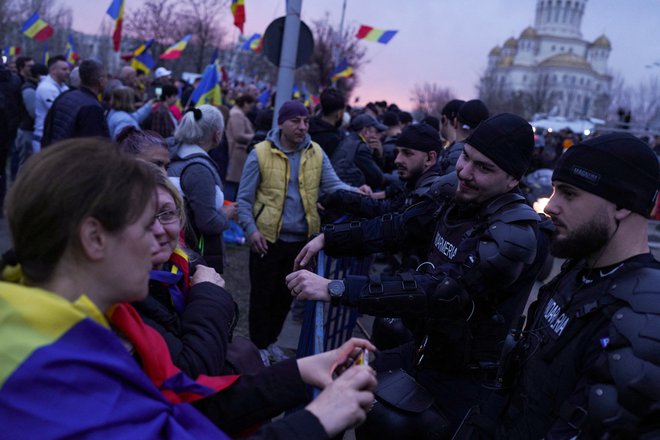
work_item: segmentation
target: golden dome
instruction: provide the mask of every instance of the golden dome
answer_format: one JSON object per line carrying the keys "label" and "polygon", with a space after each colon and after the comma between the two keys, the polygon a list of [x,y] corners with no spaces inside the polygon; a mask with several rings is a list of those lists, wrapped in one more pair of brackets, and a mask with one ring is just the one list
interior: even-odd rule
{"label": "golden dome", "polygon": [[496,56],[501,54],[501,48],[499,45],[492,48],[489,54],[489,56]]}
{"label": "golden dome", "polygon": [[517,48],[518,44],[516,39],[512,37],[511,37],[504,43],[504,47],[507,48]]}
{"label": "golden dome", "polygon": [[523,38],[528,38],[533,39],[531,38],[536,38],[538,35],[536,31],[533,27],[529,26],[525,29],[524,29],[520,36],[521,40]]}
{"label": "golden dome", "polygon": [[513,65],[513,57],[509,56],[507,56],[500,60],[497,65],[501,67],[508,67]]}
{"label": "golden dome", "polygon": [[583,58],[573,53],[563,53],[550,57],[543,61],[538,65],[541,67],[568,67],[588,70],[592,70],[592,66]]}
{"label": "golden dome", "polygon": [[598,47],[602,48],[611,49],[611,43],[609,39],[604,35],[602,35],[596,39],[592,44],[592,47]]}

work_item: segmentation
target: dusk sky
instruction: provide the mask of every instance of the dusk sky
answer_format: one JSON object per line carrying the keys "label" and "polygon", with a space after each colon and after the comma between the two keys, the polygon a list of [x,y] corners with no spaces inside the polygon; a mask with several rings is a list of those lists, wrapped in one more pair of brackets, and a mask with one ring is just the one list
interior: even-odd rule
{"label": "dusk sky", "polygon": [[[467,99],[476,98],[476,84],[486,65],[488,53],[493,46],[503,44],[506,39],[512,36],[517,38],[525,27],[534,24],[536,0],[348,0],[344,25],[356,28],[363,24],[381,29],[398,30],[398,34],[386,45],[365,41],[368,63],[362,68],[359,85],[352,98],[359,96],[362,103],[374,100],[394,101],[404,108],[410,108],[413,86],[427,82],[450,88],[458,98]],[[660,61],[660,0],[588,0],[582,23],[583,38],[592,42],[603,33],[609,38],[613,47],[609,62],[611,73],[622,75],[631,86],[652,76],[660,76],[660,66],[644,67]],[[246,12],[245,34],[262,33],[272,20],[284,14],[284,0],[245,0]],[[89,32],[98,30],[110,0],[59,0],[64,4],[70,5],[74,12],[74,29]],[[341,16],[342,0],[303,0],[302,19],[310,25],[328,13],[331,22],[338,28]],[[227,14],[222,18],[228,29],[228,39],[236,41],[239,32],[232,24],[232,18],[227,7]],[[126,0],[127,13],[140,4],[142,0]]]}

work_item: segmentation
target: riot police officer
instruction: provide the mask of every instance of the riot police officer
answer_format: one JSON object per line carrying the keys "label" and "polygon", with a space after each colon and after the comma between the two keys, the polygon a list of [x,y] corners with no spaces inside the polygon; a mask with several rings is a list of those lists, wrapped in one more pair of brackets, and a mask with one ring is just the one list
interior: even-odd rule
{"label": "riot police officer", "polygon": [[[585,141],[570,148],[559,160],[553,174],[554,193],[545,210],[556,227],[550,251],[557,257],[568,258],[559,275],[541,289],[538,299],[530,308],[531,318],[520,343],[522,370],[507,410],[498,422],[496,437],[509,439],[548,438],[639,438],[648,429],[647,422],[656,423],[660,391],[660,265],[649,252],[647,218],[653,207],[660,183],[658,161],[649,146],[630,134],[610,134]],[[658,430],[651,436],[657,439]]]}
{"label": "riot police officer", "polygon": [[288,288],[301,299],[319,299],[357,306],[361,312],[383,316],[401,316],[417,322],[416,342],[380,354],[375,365],[379,371],[402,368],[412,373],[436,398],[436,403],[448,418],[450,427],[457,425],[469,407],[485,395],[491,374],[496,370],[502,343],[520,304],[525,302],[536,276],[546,256],[546,239],[540,228],[541,217],[526,205],[518,189],[518,182],[529,165],[533,148],[533,130],[525,120],[515,115],[504,113],[483,121],[468,138],[456,169],[458,184],[455,196],[450,199],[440,198],[431,188],[420,202],[411,206],[402,213],[344,225],[329,226],[303,249],[295,261],[302,267],[323,246],[328,254],[365,254],[404,247],[413,242],[430,244],[427,260],[418,270],[389,277],[373,277],[349,276],[343,280],[328,280],[302,269],[287,276]]}

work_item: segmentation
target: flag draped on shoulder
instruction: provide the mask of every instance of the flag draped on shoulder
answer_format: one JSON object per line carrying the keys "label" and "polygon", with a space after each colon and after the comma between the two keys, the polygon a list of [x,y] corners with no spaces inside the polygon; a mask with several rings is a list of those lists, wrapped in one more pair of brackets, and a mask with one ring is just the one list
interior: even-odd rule
{"label": "flag draped on shoulder", "polygon": [[0,418],[3,438],[116,438],[155,438],[185,440],[200,438],[229,439],[219,429],[188,403],[213,394],[235,383],[237,376],[202,377],[192,380],[174,366],[162,336],[145,324],[130,305],[120,304],[111,309],[109,318],[115,328],[125,336],[140,357],[140,366],[111,329],[108,320],[90,299],[83,295],[73,302],[45,290],[1,282],[0,289],[0,356],[4,361],[0,364]]}
{"label": "flag draped on shoulder", "polygon": [[33,15],[25,22],[21,28],[21,32],[28,37],[40,42],[46,40],[52,36],[54,32],[53,28],[46,22],[40,18],[38,11],[35,11]]}
{"label": "flag draped on shoulder", "polygon": [[4,50],[3,51],[3,55],[7,57],[15,56],[19,54],[20,54],[20,47],[14,46],[5,46]]}
{"label": "flag draped on shoulder", "polygon": [[396,30],[383,30],[374,28],[370,26],[361,25],[356,35],[356,38],[361,39],[377,42],[383,44],[387,44],[395,36],[398,31]]}
{"label": "flag draped on shoulder", "polygon": [[113,0],[109,8],[108,7],[107,13],[115,22],[115,26],[112,38],[114,51],[117,52],[120,50],[121,35],[123,22],[124,10],[124,0]]}
{"label": "flag draped on shoulder", "polygon": [[193,34],[188,34],[179,41],[165,50],[165,52],[158,58],[163,59],[176,59],[180,57],[182,53],[185,49]]}
{"label": "flag draped on shoulder", "polygon": [[234,18],[234,25],[239,28],[242,34],[244,25],[246,20],[244,0],[232,0],[231,7],[231,11]]}
{"label": "flag draped on shoulder", "polygon": [[248,39],[244,42],[241,48],[244,50],[249,50],[255,52],[259,52],[262,47],[262,37],[260,33],[255,33]]}
{"label": "flag draped on shoulder", "polygon": [[349,65],[348,60],[344,57],[337,66],[331,73],[331,81],[334,82],[341,78],[347,78],[353,76],[353,68]]}
{"label": "flag draped on shoulder", "polygon": [[66,57],[68,63],[73,64],[80,58],[79,54],[76,52],[75,45],[72,35],[69,34],[67,37],[67,42],[65,50],[65,59]]}
{"label": "flag draped on shoulder", "polygon": [[196,106],[204,104],[216,105],[217,106],[221,105],[221,91],[219,83],[218,70],[216,64],[209,64],[205,69],[201,78],[201,81],[193,92],[190,99],[190,104]]}

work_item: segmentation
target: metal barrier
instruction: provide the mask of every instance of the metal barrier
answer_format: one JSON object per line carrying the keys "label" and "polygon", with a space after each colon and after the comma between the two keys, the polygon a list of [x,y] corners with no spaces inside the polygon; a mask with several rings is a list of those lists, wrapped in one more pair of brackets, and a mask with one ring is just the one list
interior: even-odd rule
{"label": "metal barrier", "polygon": [[[305,312],[297,350],[297,357],[307,356],[332,349],[337,348],[351,337],[357,321],[358,316],[357,309],[352,307],[327,305],[320,301],[308,301],[305,305]],[[371,257],[358,258],[352,257],[333,258],[326,256],[322,250],[318,255],[317,274],[334,279],[340,279],[349,274],[358,275],[368,275]]]}

